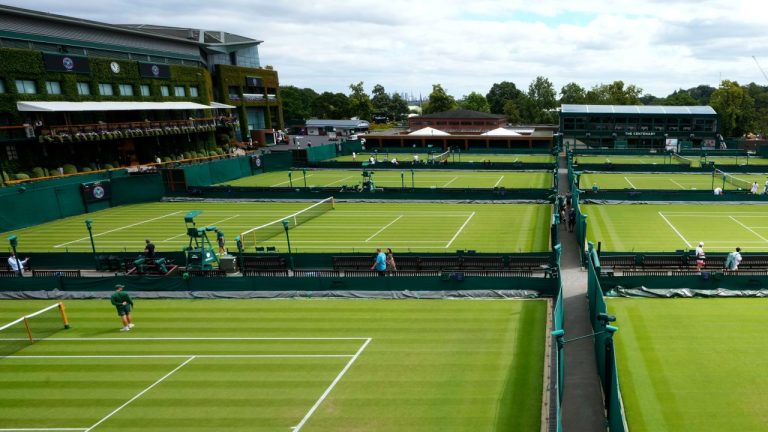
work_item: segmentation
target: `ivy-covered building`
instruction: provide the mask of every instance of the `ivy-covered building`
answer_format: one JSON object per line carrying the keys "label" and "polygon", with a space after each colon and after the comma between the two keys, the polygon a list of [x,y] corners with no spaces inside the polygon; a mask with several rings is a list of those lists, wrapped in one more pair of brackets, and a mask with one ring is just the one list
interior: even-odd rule
{"label": "ivy-covered building", "polygon": [[[205,156],[221,152],[232,140],[247,141],[249,136],[263,137],[266,130],[283,127],[276,70],[261,67],[258,52],[260,41],[224,32],[140,25],[115,25],[0,5],[0,162],[5,180],[14,177],[56,175],[65,167],[67,172],[82,171],[163,160]],[[230,88],[235,86],[233,75],[237,77],[243,90],[236,99],[231,97]],[[246,98],[252,91],[264,98]]]}

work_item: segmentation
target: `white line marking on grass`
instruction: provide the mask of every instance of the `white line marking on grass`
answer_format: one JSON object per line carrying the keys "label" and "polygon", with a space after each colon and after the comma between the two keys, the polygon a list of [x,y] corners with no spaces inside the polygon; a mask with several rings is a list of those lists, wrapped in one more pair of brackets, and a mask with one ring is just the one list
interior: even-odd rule
{"label": "white line marking on grass", "polygon": [[[301,176],[294,179],[293,178],[283,182],[271,185],[270,187],[280,186],[281,185],[286,184],[290,184],[296,181],[303,181],[304,176]],[[315,174],[308,174],[310,175],[306,175],[306,177],[310,177]]]}
{"label": "white line marking on grass", "polygon": [[678,182],[672,179],[668,179],[668,180],[676,185],[682,189],[689,189],[687,188]]}
{"label": "white line marking on grass", "polygon": [[405,215],[399,215],[398,217],[380,229],[375,233],[365,240],[365,242],[367,242],[376,236],[387,228],[392,225],[404,216]]}
{"label": "white line marking on grass", "polygon": [[685,243],[689,249],[693,247],[692,246],[682,235],[674,226],[662,213],[663,212],[658,212],[658,213],[666,222],[673,230]]}
{"label": "white line marking on grass", "polygon": [[[209,225],[216,225],[220,223],[241,216],[239,215],[235,215],[228,218],[223,219],[212,223]],[[185,233],[180,234],[161,241],[159,242],[166,242],[179,237],[187,235],[186,231]]]}
{"label": "white line marking on grass", "polygon": [[335,184],[333,183],[338,183],[353,177],[354,176],[350,176],[343,178],[326,184],[325,186],[329,186]]}
{"label": "white line marking on grass", "polygon": [[292,428],[294,432],[299,432],[312,415],[340,380],[371,341],[373,339],[368,338],[362,345],[351,359],[347,363],[340,373],[336,377],[325,391],[296,426]]}
{"label": "white line marking on grass", "polygon": [[[102,235],[129,228],[171,216],[181,213],[183,211],[179,211],[175,212],[158,217],[150,219],[140,222],[118,228],[110,230],[93,235],[93,237],[97,237]],[[65,243],[54,246],[54,248],[58,248],[74,243],[90,239],[87,237],[83,237],[83,238]]]}
{"label": "white line marking on grass", "polygon": [[11,428],[9,429],[0,429],[0,432],[18,432],[39,431],[85,431],[87,428]]}
{"label": "white line marking on grass", "polygon": [[179,370],[193,360],[195,358],[194,356],[189,358],[181,364],[171,371],[159,379],[129,400],[119,407],[114,410],[106,416],[84,431],[84,432],[88,432],[90,431],[105,421],[131,403]]}
{"label": "white line marking on grass", "polygon": [[446,187],[459,178],[460,177],[453,177],[453,178],[442,186],[443,188]]}
{"label": "white line marking on grass", "polygon": [[762,240],[768,243],[768,239],[765,238],[753,230],[736,219],[732,216],[729,216],[729,218],[749,231]]}
{"label": "white line marking on grass", "polygon": [[458,230],[453,237],[448,243],[445,247],[446,248],[450,247],[451,245],[458,236],[469,222],[475,215],[477,213],[473,212],[472,212],[463,224]]}
{"label": "white line marking on grass", "polygon": [[623,178],[626,180],[633,189],[637,189],[629,179],[628,177],[624,176]]}
{"label": "white line marking on grass", "polygon": [[[236,355],[218,354],[203,355],[199,354],[171,355],[164,355],[159,355],[28,355],[16,355],[3,358],[3,360],[14,359],[67,359],[71,358],[76,359],[146,359],[169,358],[188,358],[192,357],[201,358],[349,358],[353,356],[352,354],[240,354]],[[18,339],[21,340],[29,340],[27,339]]]}
{"label": "white line marking on grass", "polygon": [[497,187],[500,184],[504,177],[504,175],[502,175],[494,185],[493,187]]}
{"label": "white line marking on grass", "polygon": [[[264,340],[272,341],[277,340],[285,340],[289,341],[304,340],[326,340],[330,341],[341,340],[366,340],[370,337],[160,337],[156,338],[142,337],[93,337],[91,338],[49,338],[45,339],[46,342],[59,341],[149,341],[199,341],[203,340],[208,341],[231,341],[236,340],[241,341]],[[28,340],[28,338],[0,338],[1,341]]]}

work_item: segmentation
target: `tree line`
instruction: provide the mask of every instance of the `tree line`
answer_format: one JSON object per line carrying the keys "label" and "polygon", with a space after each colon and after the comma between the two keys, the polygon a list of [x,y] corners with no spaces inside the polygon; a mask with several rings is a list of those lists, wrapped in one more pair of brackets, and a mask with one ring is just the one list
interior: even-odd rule
{"label": "tree line", "polygon": [[[504,115],[511,124],[558,124],[558,109],[561,104],[641,105],[665,105],[674,106],[697,105],[711,105],[719,115],[722,135],[729,137],[742,136],[752,133],[764,136],[768,129],[768,86],[762,86],[752,83],[744,86],[735,81],[723,80],[717,88],[706,85],[677,90],[665,97],[658,97],[643,93],[642,88],[619,80],[606,84],[600,84],[588,89],[574,82],[564,85],[558,93],[549,79],[539,76],[530,83],[527,89],[520,89],[513,82],[505,81],[493,84],[486,94],[472,92],[458,99],[448,93],[441,84],[434,84],[431,93],[421,105],[421,113],[426,114],[456,109],[465,109]],[[408,102],[398,93],[389,94],[382,85],[376,84],[369,95],[365,90],[363,81],[349,85],[349,94],[328,92],[318,93],[312,89],[282,85],[280,89],[286,125],[301,124],[308,118],[341,119],[355,117],[371,121],[399,121],[405,119],[409,113]]]}

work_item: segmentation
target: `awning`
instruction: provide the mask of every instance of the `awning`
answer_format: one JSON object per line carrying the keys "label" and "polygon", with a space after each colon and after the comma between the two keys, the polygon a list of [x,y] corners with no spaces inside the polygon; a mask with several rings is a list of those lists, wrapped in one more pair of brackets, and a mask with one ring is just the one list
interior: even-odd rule
{"label": "awning", "polygon": [[72,112],[95,111],[129,111],[152,110],[198,110],[211,109],[210,106],[200,104],[192,102],[60,102],[39,101],[41,102],[17,102],[17,109],[21,112]]}
{"label": "awning", "polygon": [[446,136],[450,135],[449,133],[436,129],[429,127],[424,127],[424,128],[414,131],[407,135],[414,136]]}
{"label": "awning", "polygon": [[212,101],[211,103],[210,101],[210,107],[216,109],[231,109],[238,108],[235,106],[226,104]]}

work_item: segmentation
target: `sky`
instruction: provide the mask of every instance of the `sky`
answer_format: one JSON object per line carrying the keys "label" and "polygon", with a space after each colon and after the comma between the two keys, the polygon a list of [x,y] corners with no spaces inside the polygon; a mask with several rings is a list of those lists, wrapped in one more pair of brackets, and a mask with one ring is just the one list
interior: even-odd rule
{"label": "sky", "polygon": [[116,24],[150,24],[220,30],[264,41],[259,47],[262,66],[271,65],[277,70],[281,84],[349,94],[349,85],[362,81],[367,92],[380,83],[388,92],[426,98],[436,83],[458,99],[474,91],[485,95],[494,83],[510,81],[524,91],[538,75],[549,79],[557,91],[572,81],[586,88],[619,80],[641,87],[645,94],[663,97],[678,89],[704,84],[717,87],[722,80],[768,85],[768,79],[757,64],[768,69],[768,35],[764,18],[768,3],[751,0],[539,0],[407,0],[283,0],[234,0],[218,1],[180,0],[85,0],[70,2],[58,0],[0,0],[7,5]]}

